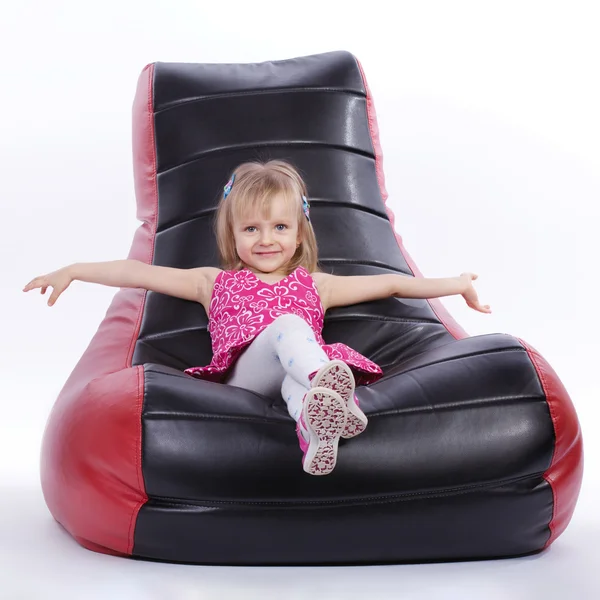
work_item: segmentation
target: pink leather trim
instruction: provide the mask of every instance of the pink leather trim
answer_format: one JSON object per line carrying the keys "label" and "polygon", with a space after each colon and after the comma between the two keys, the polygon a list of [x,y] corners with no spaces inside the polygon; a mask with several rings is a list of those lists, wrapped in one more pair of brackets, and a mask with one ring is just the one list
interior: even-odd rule
{"label": "pink leather trim", "polygon": [[[381,195],[386,207],[386,211],[400,249],[412,273],[417,277],[424,277],[405,248],[401,236],[395,231],[395,215],[387,204],[388,194],[385,185],[385,179],[383,169],[383,153],[380,143],[378,126],[374,103],[362,66],[360,62],[355,58],[360,70],[367,95],[366,101],[367,105],[367,116],[375,157],[375,163],[376,173]],[[426,300],[438,319],[455,339],[461,339],[469,336],[466,332],[450,314],[438,298]]]}

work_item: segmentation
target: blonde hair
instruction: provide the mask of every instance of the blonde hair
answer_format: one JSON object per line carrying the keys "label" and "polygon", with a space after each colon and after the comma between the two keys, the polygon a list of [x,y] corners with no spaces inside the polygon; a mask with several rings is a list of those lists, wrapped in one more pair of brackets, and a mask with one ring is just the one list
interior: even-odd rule
{"label": "blonde hair", "polygon": [[317,264],[318,251],[315,234],[311,223],[307,220],[302,207],[302,196],[308,196],[306,185],[297,170],[290,164],[282,160],[271,160],[266,162],[247,162],[240,165],[234,170],[235,180],[230,192],[226,198],[222,198],[218,207],[215,220],[215,230],[222,268],[226,270],[240,270],[245,266],[237,254],[233,232],[233,222],[243,215],[260,211],[270,218],[271,201],[280,194],[295,207],[300,243],[294,255],[286,266],[288,275],[301,265],[310,273],[319,271]]}

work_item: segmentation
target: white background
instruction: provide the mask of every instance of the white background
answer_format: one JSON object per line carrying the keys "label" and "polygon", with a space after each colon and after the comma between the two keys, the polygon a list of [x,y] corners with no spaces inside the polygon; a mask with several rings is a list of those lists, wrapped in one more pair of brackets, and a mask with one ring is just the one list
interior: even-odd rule
{"label": "white background", "polygon": [[[99,2],[20,0],[3,9],[0,19],[1,82],[0,107],[1,220],[1,323],[0,366],[2,378],[0,437],[0,598],[317,598],[326,593],[329,598],[596,598],[599,584],[597,539],[600,533],[597,424],[599,387],[597,303],[600,211],[600,146],[599,21],[596,2],[471,1],[431,2],[214,2],[128,0]],[[139,72],[149,62],[256,62],[285,59],[341,49],[350,51],[362,62],[376,104],[389,200],[406,247],[426,277],[452,276],[467,270],[480,274],[475,288],[494,313],[486,315],[470,310],[459,296],[442,300],[470,335],[503,332],[519,336],[537,348],[558,373],[573,399],[583,428],[586,459],[584,484],[572,523],[548,552],[526,559],[451,564],[325,569],[212,568],[129,561],[85,551],[57,526],[44,505],[39,486],[39,448],[45,422],[58,393],[104,317],[116,289],[76,281],[51,309],[37,292],[20,291],[31,278],[74,262],[125,259],[136,227],[131,151],[131,107]]]}

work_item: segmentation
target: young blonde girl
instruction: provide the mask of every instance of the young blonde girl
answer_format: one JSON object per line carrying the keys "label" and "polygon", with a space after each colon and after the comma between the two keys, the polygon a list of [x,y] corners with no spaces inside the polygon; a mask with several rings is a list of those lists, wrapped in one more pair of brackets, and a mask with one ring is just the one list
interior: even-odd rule
{"label": "young blonde girl", "polygon": [[296,425],[304,470],[311,475],[326,475],[335,468],[339,438],[351,438],[365,431],[367,420],[355,396],[355,385],[372,383],[383,375],[380,367],[343,343],[326,344],[321,335],[324,315],[329,308],[354,304],[388,297],[429,298],[461,294],[471,308],[486,313],[491,312],[489,305],[482,306],[471,283],[478,275],[463,272],[459,277],[431,279],[389,274],[370,276],[335,276],[321,272],[317,266],[317,244],[311,222],[306,185],[296,169],[286,161],[273,160],[266,162],[249,162],[238,166],[225,186],[216,219],[216,233],[223,269],[208,267],[181,269],[149,265],[131,259],[99,263],[77,263],[34,279],[22,290],[54,288],[47,305],[52,305],[74,279],[118,287],[142,288],[201,303],[206,310],[214,355],[210,365],[185,369],[190,376],[245,388],[266,395],[281,394]]}

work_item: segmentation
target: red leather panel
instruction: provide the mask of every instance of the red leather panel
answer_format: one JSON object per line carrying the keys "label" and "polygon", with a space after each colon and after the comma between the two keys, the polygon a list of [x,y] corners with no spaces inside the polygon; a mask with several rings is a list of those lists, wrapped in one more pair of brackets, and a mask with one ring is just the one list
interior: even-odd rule
{"label": "red leather panel", "polygon": [[[132,553],[136,517],[140,508],[147,500],[141,466],[141,413],[144,395],[143,366],[131,366],[134,345],[140,328],[146,290],[126,288],[116,294],[101,325],[61,391],[49,418],[42,445],[41,478],[44,497],[53,516],[80,544],[95,551],[118,555],[128,555]],[[153,65],[148,65],[141,74],[133,109],[133,147],[138,216],[143,222],[135,234],[128,257],[152,263],[157,204],[152,98]]]}
{"label": "red leather panel", "polygon": [[554,499],[553,517],[549,525],[551,535],[544,547],[548,547],[565,530],[571,519],[580,491],[583,474],[583,445],[581,431],[577,415],[569,394],[553,369],[537,350],[518,337],[526,350],[536,370],[545,393],[555,431],[555,447],[551,465],[543,475],[552,488]]}

